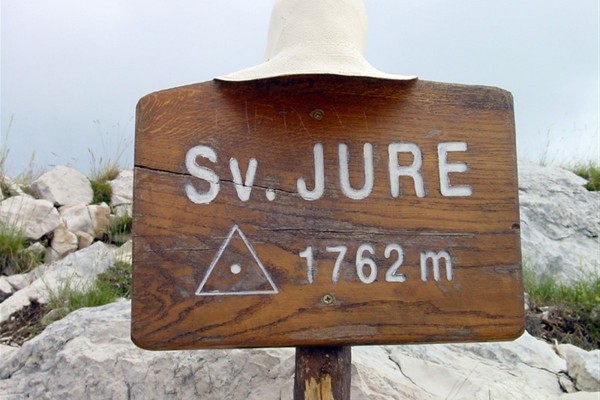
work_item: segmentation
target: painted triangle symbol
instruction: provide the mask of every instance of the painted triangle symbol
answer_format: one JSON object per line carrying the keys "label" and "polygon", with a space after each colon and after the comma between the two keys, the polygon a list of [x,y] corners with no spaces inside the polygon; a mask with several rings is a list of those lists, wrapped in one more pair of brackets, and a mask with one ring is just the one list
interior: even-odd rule
{"label": "painted triangle symbol", "polygon": [[279,291],[268,272],[260,260],[251,244],[238,225],[234,225],[217,253],[196,292],[197,296],[244,295],[278,294]]}

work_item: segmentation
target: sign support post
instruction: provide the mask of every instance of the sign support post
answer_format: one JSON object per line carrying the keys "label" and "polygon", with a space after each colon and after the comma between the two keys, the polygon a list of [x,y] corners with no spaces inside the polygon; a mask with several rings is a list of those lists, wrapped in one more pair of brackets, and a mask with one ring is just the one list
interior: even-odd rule
{"label": "sign support post", "polygon": [[351,385],[351,346],[335,346],[333,347],[296,347],[294,394],[294,400],[349,400]]}

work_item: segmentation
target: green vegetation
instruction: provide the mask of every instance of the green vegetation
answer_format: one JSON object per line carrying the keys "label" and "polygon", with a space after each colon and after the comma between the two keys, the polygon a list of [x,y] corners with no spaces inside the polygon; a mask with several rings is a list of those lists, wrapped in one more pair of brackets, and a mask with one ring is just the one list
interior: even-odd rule
{"label": "green vegetation", "polygon": [[36,253],[27,249],[28,245],[27,239],[22,232],[16,225],[9,225],[0,221],[0,274],[8,275],[12,274],[29,272],[35,267],[43,262],[43,254]]}
{"label": "green vegetation", "polygon": [[70,283],[68,282],[56,292],[51,294],[51,298],[49,304],[49,308],[59,310],[59,315],[61,318],[80,308],[91,307],[95,307],[111,303],[122,297],[129,298],[131,291],[131,264],[123,262],[117,262],[104,273],[98,275],[94,283],[88,288],[84,290],[72,287]]}
{"label": "green vegetation", "polygon": [[97,280],[98,285],[113,293],[116,298],[130,298],[131,294],[132,280],[132,266],[128,262],[118,261],[106,272],[98,275]]}
{"label": "green vegetation", "polygon": [[133,217],[129,214],[125,214],[120,216],[116,216],[112,218],[109,224],[107,235],[107,241],[117,245],[121,245],[129,240],[132,229]]}
{"label": "green vegetation", "polygon": [[90,152],[93,161],[92,173],[91,171],[90,180],[94,195],[93,196],[92,204],[99,204],[103,202],[110,204],[112,193],[112,189],[108,181],[114,180],[118,175],[121,170],[117,163],[111,162],[104,162],[101,157],[97,163],[95,157],[91,151]]}
{"label": "green vegetation", "polygon": [[530,308],[536,311],[542,312],[540,321],[545,332],[544,336],[548,340],[556,340],[561,343],[570,343],[586,349],[595,349],[600,347],[600,275],[568,285],[560,283],[548,276],[538,277],[531,271],[526,269],[524,279],[525,290],[529,295]]}
{"label": "green vegetation", "polygon": [[[112,193],[112,189],[108,182],[115,179],[123,168],[120,163],[121,158],[128,145],[126,142],[122,142],[117,146],[115,158],[107,157],[103,157],[97,158],[92,150],[88,149],[91,159],[90,179],[94,195],[92,203],[97,204],[104,202],[110,205],[110,201]],[[102,140],[102,146],[104,149],[104,140]],[[100,123],[95,121],[98,126],[100,127]]]}
{"label": "green vegetation", "polygon": [[112,193],[112,189],[109,183],[105,180],[100,180],[92,179],[90,180],[93,191],[93,197],[92,204],[99,204],[103,202],[110,204]]}
{"label": "green vegetation", "polygon": [[599,164],[591,161],[587,163],[576,164],[568,168],[576,174],[588,180],[588,184],[586,186],[587,190],[592,191],[600,191],[600,169]]}
{"label": "green vegetation", "polygon": [[[111,148],[115,148],[115,157],[106,156],[97,158],[92,150],[88,149],[91,161],[90,166],[90,179],[94,194],[92,203],[97,204],[104,202],[110,205],[110,199],[112,194],[112,190],[108,182],[115,179],[123,168],[121,164],[121,158],[131,143],[124,139],[114,146],[108,146]],[[104,139],[113,136],[108,133],[100,134],[103,152],[106,154],[107,147]],[[94,121],[100,131],[103,129],[99,121]],[[118,124],[112,127],[114,129],[121,130]]]}

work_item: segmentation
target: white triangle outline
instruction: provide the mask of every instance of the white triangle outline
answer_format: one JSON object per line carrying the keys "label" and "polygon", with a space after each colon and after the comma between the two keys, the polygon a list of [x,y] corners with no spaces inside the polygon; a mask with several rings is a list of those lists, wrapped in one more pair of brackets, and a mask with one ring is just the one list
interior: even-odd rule
{"label": "white triangle outline", "polygon": [[[266,269],[258,257],[253,247],[248,240],[237,224],[235,224],[231,229],[226,239],[223,243],[220,248],[198,288],[195,294],[198,296],[211,296],[240,295],[253,295],[268,294],[275,295],[279,293],[279,291]],[[235,292],[223,292],[219,291],[211,292],[203,292],[204,286],[208,280],[236,231],[242,239],[244,243],[261,270],[263,274],[273,289],[269,290],[243,291]]]}

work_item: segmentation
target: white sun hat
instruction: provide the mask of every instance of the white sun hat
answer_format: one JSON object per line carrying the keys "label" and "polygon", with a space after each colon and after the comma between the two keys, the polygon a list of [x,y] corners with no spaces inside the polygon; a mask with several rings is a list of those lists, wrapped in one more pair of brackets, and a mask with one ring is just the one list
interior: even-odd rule
{"label": "white sun hat", "polygon": [[382,72],[373,67],[364,57],[367,38],[367,20],[366,11],[362,0],[277,0],[271,16],[266,53],[266,62],[228,75],[218,77],[215,79],[227,81],[245,81],[283,76],[309,74],[327,74],[368,77],[395,80],[416,80],[416,76],[395,75]]}

